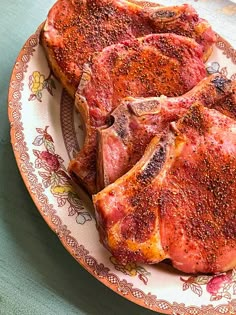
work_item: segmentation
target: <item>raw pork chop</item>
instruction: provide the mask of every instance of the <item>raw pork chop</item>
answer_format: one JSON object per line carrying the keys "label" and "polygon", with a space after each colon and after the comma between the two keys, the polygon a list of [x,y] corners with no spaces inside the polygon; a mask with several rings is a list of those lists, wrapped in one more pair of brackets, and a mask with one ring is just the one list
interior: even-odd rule
{"label": "raw pork chop", "polygon": [[128,96],[139,97],[157,96],[163,94],[170,96],[182,95],[193,87],[202,79],[207,75],[203,61],[202,47],[192,39],[174,34],[166,34],[154,34],[148,35],[142,38],[135,39],[107,47],[93,58],[90,64],[84,65],[84,71],[76,96],[76,104],[83,117],[86,128],[86,137],[84,146],[75,159],[70,162],[69,170],[75,180],[79,180],[90,193],[96,193],[96,168],[97,128],[106,125],[109,115],[120,103],[123,98]]}
{"label": "raw pork chop", "polygon": [[55,74],[73,98],[74,97],[82,72],[83,64],[88,61],[93,53],[99,51],[108,46],[125,40],[143,36],[153,33],[164,33],[162,32],[175,33],[193,38],[204,47],[205,58],[207,58],[211,52],[211,47],[215,40],[215,35],[208,23],[199,17],[195,10],[188,4],[170,7],[148,6],[146,2],[120,0],[58,0],[50,10],[48,16],[41,33],[41,41],[49,61],[49,63]]}
{"label": "raw pork chop", "polygon": [[154,137],[140,161],[126,174],[93,197],[96,212],[97,224],[101,240],[119,262],[125,264],[129,262],[148,263],[157,263],[166,258],[171,259],[173,266],[182,271],[189,273],[214,273],[226,271],[236,266],[236,132],[236,121],[213,109],[209,109],[196,104],[176,123],[171,123],[171,128],[159,136]]}
{"label": "raw pork chop", "polygon": [[136,99],[128,98],[112,112],[114,123],[108,128],[99,130],[99,137],[98,142],[99,146],[97,160],[98,167],[97,168],[97,179],[99,190],[113,182],[127,172],[142,156],[147,146],[154,135],[157,135],[165,129],[171,121],[175,121],[181,117],[193,103],[197,101],[204,106],[212,107],[233,118],[236,119],[236,81],[231,81],[219,74],[215,74],[203,80],[189,92],[182,96],[173,98],[162,97],[142,98]]}

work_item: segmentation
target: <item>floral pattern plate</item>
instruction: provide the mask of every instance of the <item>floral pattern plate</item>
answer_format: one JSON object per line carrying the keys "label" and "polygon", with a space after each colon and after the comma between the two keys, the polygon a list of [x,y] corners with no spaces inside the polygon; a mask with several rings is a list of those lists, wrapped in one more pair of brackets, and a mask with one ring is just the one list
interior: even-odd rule
{"label": "floral pattern plate", "polygon": [[[58,236],[63,245],[76,260],[97,279],[119,294],[136,303],[145,307],[165,314],[198,315],[205,315],[236,314],[236,270],[215,276],[199,275],[195,277],[178,272],[168,265],[161,263],[153,266],[130,264],[125,266],[119,265],[115,259],[100,244],[93,214],[93,208],[90,200],[82,191],[76,192],[72,186],[66,168],[69,161],[83,144],[83,131],[80,116],[74,109],[72,100],[54,77],[49,68],[42,48],[39,43],[39,30],[29,38],[20,52],[14,67],[9,88],[9,117],[11,125],[11,139],[18,166],[25,183],[39,211],[49,226]],[[236,51],[224,40],[219,35],[212,55],[206,66],[209,73],[220,72],[226,74],[229,78],[236,79]]]}

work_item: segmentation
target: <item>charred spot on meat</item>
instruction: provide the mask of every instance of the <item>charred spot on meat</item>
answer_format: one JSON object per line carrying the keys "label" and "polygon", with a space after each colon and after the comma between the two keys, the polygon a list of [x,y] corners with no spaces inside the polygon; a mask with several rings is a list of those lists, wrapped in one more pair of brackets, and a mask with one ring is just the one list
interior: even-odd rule
{"label": "charred spot on meat", "polygon": [[[188,273],[213,273],[224,272],[236,266],[236,236],[235,232],[236,204],[235,194],[236,190],[236,121],[214,109],[210,109],[197,102],[175,123],[174,130],[170,128],[166,135],[155,136],[148,145],[142,158],[126,173],[93,197],[96,212],[96,216],[112,219],[118,200],[122,207],[122,217],[105,230],[105,238],[100,239],[116,258],[122,263],[131,262],[126,259],[132,257],[134,262],[156,263],[165,259],[170,259],[175,268]],[[140,182],[138,178],[148,164],[153,162],[153,157],[160,154],[160,142],[163,136],[166,136],[165,149],[165,158],[162,164],[157,160],[158,172],[148,180]],[[123,223],[127,220],[131,232],[124,233]],[[142,230],[146,226],[147,235],[138,237],[138,229]],[[103,220],[99,220],[98,231],[103,228]],[[122,254],[129,251],[129,257]],[[204,132],[201,131],[200,125],[204,126]],[[143,213],[145,218],[141,225]],[[127,225],[124,231],[129,231]],[[148,226],[150,218],[150,229]],[[138,256],[134,253],[140,252]]]}
{"label": "charred spot on meat", "polygon": [[[236,87],[236,82],[228,80],[226,77],[220,74],[213,74],[199,83],[189,92],[182,96],[171,98],[163,97],[135,98],[122,102],[112,113],[114,120],[113,125],[106,129],[99,130],[99,139],[102,144],[98,151],[98,163],[103,166],[97,173],[99,185],[99,190],[116,180],[134,166],[142,156],[147,146],[153,137],[162,133],[162,131],[168,127],[170,123],[176,121],[183,116],[193,103],[197,103],[209,108],[214,108],[226,115],[232,118],[236,119],[236,99],[235,95]],[[204,134],[208,128],[201,116],[201,112],[196,106],[191,110],[196,111],[195,115],[190,111],[184,118],[190,121],[198,129],[200,134]],[[125,115],[127,120],[123,120],[122,130],[125,130],[122,139],[118,133],[120,117]],[[220,92],[215,82],[225,82],[224,87]],[[116,166],[116,172],[114,172],[114,168],[110,167],[111,159]],[[115,143],[114,153],[111,149],[111,142]]]}
{"label": "charred spot on meat", "polygon": [[[191,39],[173,34],[155,34],[144,37],[131,40],[118,44],[109,46],[92,58],[90,63],[85,65],[86,76],[82,76],[83,79],[77,90],[76,99],[76,105],[81,113],[86,113],[83,117],[85,121],[87,138],[84,147],[69,165],[69,171],[78,176],[90,194],[97,192],[96,165],[89,157],[89,149],[91,153],[96,150],[97,142],[92,140],[96,137],[91,135],[92,132],[97,133],[101,128],[103,129],[112,112],[120,103],[124,98],[127,103],[131,97],[147,97],[163,95],[170,96],[174,96],[181,95],[193,88],[198,82],[206,76],[206,70],[203,61],[203,52],[201,46]],[[127,137],[126,120],[126,114],[124,113],[117,117],[115,127],[119,137],[125,141]],[[88,164],[87,160],[91,161],[88,170]]]}

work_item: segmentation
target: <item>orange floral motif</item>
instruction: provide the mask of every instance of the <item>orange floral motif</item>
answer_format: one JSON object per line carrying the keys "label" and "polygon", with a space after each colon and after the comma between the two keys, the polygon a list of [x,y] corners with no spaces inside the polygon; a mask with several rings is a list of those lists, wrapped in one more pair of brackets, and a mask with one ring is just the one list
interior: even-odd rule
{"label": "orange floral motif", "polygon": [[45,75],[40,73],[39,71],[34,71],[29,77],[29,81],[28,85],[30,90],[31,90],[32,94],[30,95],[28,100],[31,101],[36,100],[36,99],[41,102],[42,100],[42,92],[45,88],[52,96],[53,94],[53,89],[55,89],[56,88],[54,80],[51,77],[51,71],[49,75],[45,80]]}

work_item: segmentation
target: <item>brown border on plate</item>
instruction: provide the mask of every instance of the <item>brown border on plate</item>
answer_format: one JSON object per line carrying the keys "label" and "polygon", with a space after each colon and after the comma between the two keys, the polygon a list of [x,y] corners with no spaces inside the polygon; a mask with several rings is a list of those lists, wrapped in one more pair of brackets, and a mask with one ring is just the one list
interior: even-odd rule
{"label": "brown border on plate", "polygon": [[[133,284],[129,283],[124,279],[121,279],[102,264],[99,264],[95,258],[90,255],[83,245],[79,245],[76,239],[71,236],[71,233],[56,214],[56,211],[44,193],[44,189],[38,181],[37,177],[34,173],[34,168],[30,160],[28,152],[29,151],[24,138],[24,130],[21,118],[21,111],[22,107],[21,98],[21,93],[23,89],[23,84],[24,76],[27,70],[28,63],[32,57],[36,47],[39,43],[39,39],[40,27],[26,42],[19,54],[17,58],[13,69],[9,87],[8,100],[8,113],[11,129],[11,141],[17,164],[25,184],[37,208],[50,228],[55,232],[66,249],[83,267],[97,279],[105,285],[120,295],[139,305],[157,312],[168,314],[176,314],[187,315],[191,314],[198,315],[228,315],[236,313],[236,299],[230,301],[226,304],[221,304],[215,307],[212,304],[199,307],[191,306],[186,307],[183,303],[179,304],[175,302],[172,304],[165,300],[160,300],[150,292],[146,295],[141,289],[133,288]],[[236,52],[227,41],[220,36],[218,34],[216,46],[229,58],[236,64]]]}

